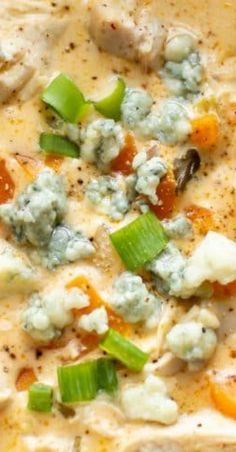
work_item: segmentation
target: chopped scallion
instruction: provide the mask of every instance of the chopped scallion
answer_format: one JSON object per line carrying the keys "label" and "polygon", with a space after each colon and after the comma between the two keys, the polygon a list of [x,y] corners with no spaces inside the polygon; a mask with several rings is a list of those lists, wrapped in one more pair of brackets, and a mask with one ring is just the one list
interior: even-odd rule
{"label": "chopped scallion", "polygon": [[117,388],[118,384],[114,362],[110,359],[102,358],[97,360],[84,362],[76,365],[59,367],[58,370],[58,379],[62,403],[68,403],[88,401],[94,399],[99,391],[102,390],[112,394]]}
{"label": "chopped scallion", "polygon": [[151,260],[161,253],[168,243],[168,239],[160,222],[154,214],[150,212],[147,212],[136,219],[121,229],[109,235],[112,243],[128,270],[134,271],[142,267],[147,262]]}
{"label": "chopped scallion", "polygon": [[43,92],[41,96],[41,99],[54,110],[66,121],[72,123],[77,123],[81,119],[91,106],[91,103],[86,101],[82,93],[73,81],[69,77],[64,74],[59,74],[49,85]]}
{"label": "chopped scallion", "polygon": [[101,349],[105,351],[113,357],[121,362],[125,365],[130,369],[136,371],[141,371],[148,359],[148,354],[145,353],[137,347],[131,342],[126,339],[116,331],[110,328],[105,336],[102,340],[99,345]]}
{"label": "chopped scallion", "polygon": [[28,408],[33,411],[44,412],[50,412],[52,408],[53,391],[51,387],[47,385],[39,383],[35,383],[30,386],[28,396]]}
{"label": "chopped scallion", "polygon": [[40,136],[39,144],[41,149],[42,150],[47,154],[53,154],[55,155],[69,157],[74,158],[78,158],[79,156],[79,149],[77,145],[71,141],[64,137],[59,135],[48,133],[42,133]]}
{"label": "chopped scallion", "polygon": [[114,361],[110,359],[105,358],[101,358],[97,360],[97,376],[98,390],[104,390],[105,392],[112,393],[116,390],[118,386],[118,382],[117,377]]}
{"label": "chopped scallion", "polygon": [[121,105],[123,101],[125,94],[125,84],[123,80],[119,78],[117,81],[116,86],[113,92],[109,95],[103,99],[99,101],[94,103],[95,109],[99,112],[104,116],[108,118],[115,119],[113,120],[118,121],[120,119],[121,115]]}

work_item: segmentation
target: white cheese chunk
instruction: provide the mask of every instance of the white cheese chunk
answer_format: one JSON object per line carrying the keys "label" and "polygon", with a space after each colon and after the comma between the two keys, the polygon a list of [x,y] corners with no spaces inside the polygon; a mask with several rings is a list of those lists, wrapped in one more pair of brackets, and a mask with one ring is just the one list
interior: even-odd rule
{"label": "white cheese chunk", "polygon": [[108,318],[106,310],[104,307],[102,307],[92,311],[90,314],[86,315],[82,315],[79,320],[79,327],[89,332],[95,331],[98,334],[104,334],[108,329]]}
{"label": "white cheese chunk", "polygon": [[222,284],[227,284],[236,279],[236,243],[220,234],[215,232],[209,232],[188,260],[184,273],[183,283],[181,291],[181,295],[185,297],[191,296],[202,284],[205,281],[215,282],[216,281]]}
{"label": "white cheese chunk", "polygon": [[121,396],[122,405],[126,415],[130,419],[138,419],[148,421],[155,421],[167,425],[175,423],[178,417],[178,408],[176,402],[169,397],[165,384],[160,378],[150,375],[145,380],[144,384],[138,384],[134,386],[129,386],[123,389]]}

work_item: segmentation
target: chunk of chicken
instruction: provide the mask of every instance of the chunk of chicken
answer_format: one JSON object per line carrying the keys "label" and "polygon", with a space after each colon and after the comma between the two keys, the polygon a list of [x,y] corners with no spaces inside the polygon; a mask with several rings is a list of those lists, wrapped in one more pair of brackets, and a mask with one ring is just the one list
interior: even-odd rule
{"label": "chunk of chicken", "polygon": [[114,0],[110,0],[103,2],[97,0],[93,2],[91,9],[89,29],[91,35],[98,47],[110,53],[128,60],[140,62],[146,68],[151,68],[156,70],[160,67],[163,47],[166,36],[166,32],[165,28],[151,12],[150,10],[144,8],[140,9],[136,8],[129,11],[126,1],[126,8],[118,2]]}
{"label": "chunk of chicken", "polygon": [[12,95],[20,91],[32,77],[35,71],[35,69],[30,65],[25,64],[22,60],[18,62],[11,67],[0,74],[0,102],[4,102],[8,100]]}

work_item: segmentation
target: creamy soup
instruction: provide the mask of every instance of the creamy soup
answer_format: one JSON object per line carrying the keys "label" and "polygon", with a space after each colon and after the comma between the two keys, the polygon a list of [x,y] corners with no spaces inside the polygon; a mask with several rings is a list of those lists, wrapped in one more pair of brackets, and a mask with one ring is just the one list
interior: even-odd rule
{"label": "creamy soup", "polygon": [[115,449],[120,452],[197,452],[236,451],[236,374],[235,370],[236,308],[235,134],[236,116],[236,5],[234,1],[212,0],[166,1],[64,0],[1,0],[0,61],[0,298],[0,452],[107,452]]}

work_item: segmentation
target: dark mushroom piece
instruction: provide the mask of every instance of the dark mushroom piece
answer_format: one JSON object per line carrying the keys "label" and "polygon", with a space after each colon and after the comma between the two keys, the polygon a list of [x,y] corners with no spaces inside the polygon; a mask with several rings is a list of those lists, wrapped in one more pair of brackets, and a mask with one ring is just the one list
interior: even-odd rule
{"label": "dark mushroom piece", "polygon": [[193,148],[190,148],[183,157],[174,159],[174,175],[176,180],[177,186],[177,192],[185,190],[187,184],[193,177],[200,167],[201,161],[199,154],[197,150]]}

